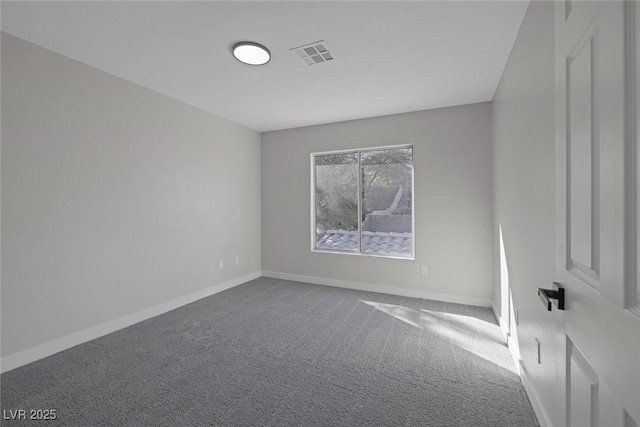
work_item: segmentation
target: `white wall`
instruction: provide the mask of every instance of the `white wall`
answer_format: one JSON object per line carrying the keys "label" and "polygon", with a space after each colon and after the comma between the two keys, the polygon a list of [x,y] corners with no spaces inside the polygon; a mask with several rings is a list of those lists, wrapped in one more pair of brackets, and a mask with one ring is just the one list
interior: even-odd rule
{"label": "white wall", "polygon": [[[492,252],[491,125],[491,103],[469,105],[264,133],[262,151],[262,263],[265,274],[329,284],[349,286],[396,293],[489,305],[492,297]],[[310,252],[310,153],[325,151],[381,146],[395,144],[414,144],[415,191],[415,261],[337,254]],[[428,276],[420,276],[420,265],[428,265]]]}
{"label": "white wall", "polygon": [[[58,339],[57,350],[70,335],[77,340],[90,336],[76,333],[120,319],[138,320],[133,314],[200,292],[253,274],[261,270],[260,187],[260,134],[182,103],[2,33],[2,361]],[[225,259],[225,270],[218,270],[218,259]],[[236,267],[234,257],[240,255],[241,263]]]}
{"label": "white wall", "polygon": [[[495,260],[494,299],[505,328],[510,330],[514,355],[521,357],[523,370],[530,384],[530,396],[542,406],[543,418],[553,422],[554,413],[555,335],[560,329],[554,320],[555,316],[546,311],[537,295],[537,287],[550,288],[554,277],[555,260],[554,255],[554,213],[555,209],[554,164],[555,153],[554,130],[554,33],[553,2],[533,1],[529,7],[493,102],[493,132],[495,211]],[[501,282],[505,282],[507,269],[513,309],[519,311],[519,326],[509,314],[509,302],[502,299]],[[499,234],[502,229],[506,265],[500,266]],[[538,364],[535,358],[535,337],[541,341],[542,363]]]}

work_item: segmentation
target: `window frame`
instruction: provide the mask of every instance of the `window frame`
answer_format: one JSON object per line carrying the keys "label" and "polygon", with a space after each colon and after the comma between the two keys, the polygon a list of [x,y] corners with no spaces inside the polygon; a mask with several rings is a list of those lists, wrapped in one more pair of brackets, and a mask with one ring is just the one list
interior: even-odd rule
{"label": "window frame", "polygon": [[[414,261],[416,256],[415,251],[415,183],[414,144],[410,143],[408,144],[378,146],[363,148],[317,152],[310,153],[310,223],[311,225],[310,230],[311,252],[320,253],[347,255],[394,259]],[[361,158],[360,153],[371,151],[379,151],[399,149],[406,149],[411,148],[412,157],[411,172],[411,227],[412,232],[411,245],[411,257],[389,254],[385,254],[362,252],[362,208],[363,200],[362,196],[361,167]],[[358,240],[358,251],[334,250],[319,249],[315,247],[316,243],[316,179],[315,160],[316,156],[321,156],[339,154],[351,154],[358,153],[358,220],[357,224]]]}

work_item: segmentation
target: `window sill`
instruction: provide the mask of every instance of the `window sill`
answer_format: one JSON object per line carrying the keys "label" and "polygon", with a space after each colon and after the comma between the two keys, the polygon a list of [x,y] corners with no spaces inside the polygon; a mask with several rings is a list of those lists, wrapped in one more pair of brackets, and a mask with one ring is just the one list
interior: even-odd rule
{"label": "window sill", "polygon": [[415,255],[407,256],[388,254],[369,253],[355,252],[354,251],[328,250],[317,249],[313,248],[310,252],[317,253],[334,254],[345,255],[349,255],[365,257],[380,258],[397,259],[402,260],[415,261]]}

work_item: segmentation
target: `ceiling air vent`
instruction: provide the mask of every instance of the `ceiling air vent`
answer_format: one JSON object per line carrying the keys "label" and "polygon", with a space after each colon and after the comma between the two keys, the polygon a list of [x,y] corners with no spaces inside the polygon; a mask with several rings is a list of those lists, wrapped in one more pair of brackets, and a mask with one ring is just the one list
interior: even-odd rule
{"label": "ceiling air vent", "polygon": [[321,40],[316,42],[304,45],[290,49],[290,50],[295,51],[300,58],[308,65],[313,65],[333,60],[333,58],[326,45],[325,41]]}

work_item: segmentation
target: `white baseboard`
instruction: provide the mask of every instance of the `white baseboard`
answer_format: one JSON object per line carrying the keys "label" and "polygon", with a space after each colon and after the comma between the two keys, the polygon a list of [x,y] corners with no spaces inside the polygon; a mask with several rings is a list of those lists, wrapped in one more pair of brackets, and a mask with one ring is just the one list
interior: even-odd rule
{"label": "white baseboard", "polygon": [[511,337],[505,321],[499,314],[496,306],[492,304],[492,309],[499,324],[515,366],[536,415],[538,421],[541,427],[551,427],[553,426],[547,413],[542,405],[539,397],[531,383],[524,365],[517,355],[519,351],[513,348],[517,344]]}
{"label": "white baseboard", "polygon": [[209,296],[231,288],[262,276],[262,271],[257,271],[250,274],[218,284],[135,313],[102,324],[46,343],[38,346],[3,357],[0,361],[0,372],[6,372],[69,348],[108,334],[140,322]]}
{"label": "white baseboard", "polygon": [[497,308],[493,302],[492,303],[491,308],[495,318],[498,323],[499,325],[501,321],[501,317],[497,309]]}
{"label": "white baseboard", "polygon": [[508,343],[509,335],[509,331],[507,326],[503,319],[500,315],[498,310],[496,306],[492,303],[491,307],[495,317],[500,327],[500,329],[503,335],[503,337]]}
{"label": "white baseboard", "polygon": [[358,290],[388,294],[409,297],[426,299],[485,307],[492,307],[492,300],[472,297],[464,297],[453,295],[434,293],[411,289],[403,288],[359,282],[339,280],[313,276],[300,275],[294,274],[270,271],[263,271],[263,276],[273,278],[337,287]]}
{"label": "white baseboard", "polygon": [[539,423],[541,427],[554,427],[547,413],[544,408],[541,404],[541,400],[530,382],[524,365],[520,362],[520,375],[523,385],[531,403]]}

